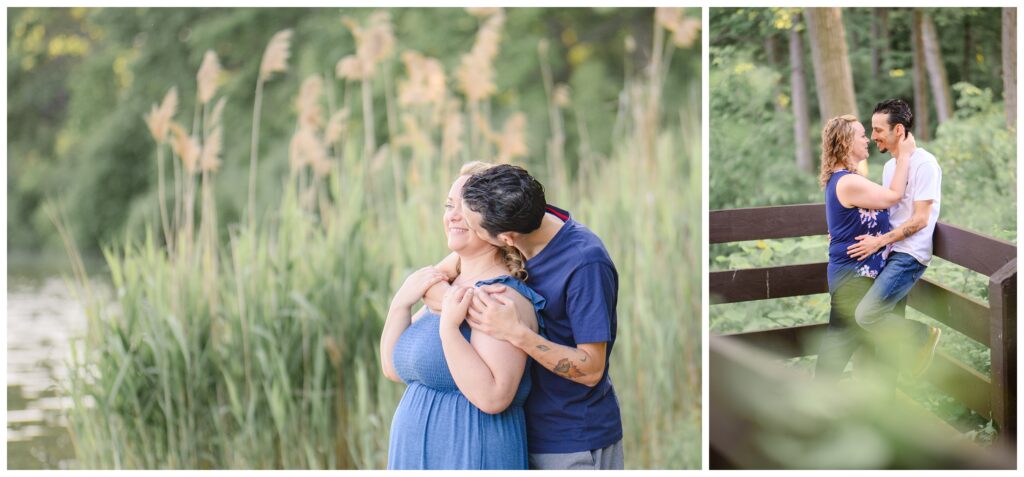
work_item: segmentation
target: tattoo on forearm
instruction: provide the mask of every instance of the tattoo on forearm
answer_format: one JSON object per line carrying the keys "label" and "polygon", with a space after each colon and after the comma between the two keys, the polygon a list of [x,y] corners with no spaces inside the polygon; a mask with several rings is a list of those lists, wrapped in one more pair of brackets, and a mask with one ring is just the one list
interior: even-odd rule
{"label": "tattoo on forearm", "polygon": [[576,367],[570,360],[564,358],[556,364],[553,370],[556,373],[570,379],[575,379],[586,375]]}
{"label": "tattoo on forearm", "polygon": [[916,224],[908,224],[903,227],[902,232],[903,230],[904,239],[908,238],[918,231],[921,227]]}
{"label": "tattoo on forearm", "polygon": [[539,345],[537,345],[536,348],[542,351],[546,351],[545,352],[550,350],[550,348],[545,345],[541,344]]}

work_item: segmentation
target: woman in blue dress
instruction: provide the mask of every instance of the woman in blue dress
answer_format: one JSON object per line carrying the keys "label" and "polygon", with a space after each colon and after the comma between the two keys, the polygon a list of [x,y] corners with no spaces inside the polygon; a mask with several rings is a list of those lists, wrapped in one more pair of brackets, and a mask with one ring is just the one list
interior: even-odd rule
{"label": "woman in blue dress", "polygon": [[890,231],[888,208],[898,203],[906,189],[909,171],[910,154],[915,148],[914,137],[909,134],[900,142],[895,170],[890,188],[883,187],[856,172],[858,164],[867,159],[869,142],[862,124],[851,114],[830,119],[823,130],[820,183],[825,193],[826,215],[830,238],[827,277],[831,302],[829,324],[818,355],[815,376],[821,380],[837,381],[854,352],[863,342],[864,337],[854,317],[855,309],[883,267],[889,251],[887,247],[860,261],[849,256],[846,249],[858,241],[857,237],[864,235],[881,235]]}
{"label": "woman in blue dress", "polygon": [[444,295],[440,313],[425,306],[413,316],[412,309],[435,284],[448,281],[448,276],[433,267],[427,267],[411,274],[394,297],[381,338],[381,359],[384,372],[388,378],[408,385],[393,418],[390,436],[388,469],[526,469],[528,462],[524,405],[530,386],[529,360],[525,353],[508,343],[471,330],[465,321],[473,295],[486,292],[477,287],[498,282],[510,290],[494,297],[505,305],[534,310],[532,328],[538,329],[535,312],[543,307],[544,299],[523,284],[526,277],[523,258],[514,248],[502,249],[485,242],[467,227],[462,212],[461,188],[471,174],[489,166],[478,161],[463,168],[450,190],[445,207],[444,222],[448,246],[458,257],[457,275]]}

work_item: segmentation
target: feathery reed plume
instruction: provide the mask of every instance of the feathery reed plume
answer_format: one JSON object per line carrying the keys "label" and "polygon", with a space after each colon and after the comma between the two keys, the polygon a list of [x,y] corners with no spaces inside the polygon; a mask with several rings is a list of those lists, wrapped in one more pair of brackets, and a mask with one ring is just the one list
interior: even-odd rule
{"label": "feathery reed plume", "polygon": [[178,100],[176,87],[172,87],[168,91],[159,107],[154,104],[149,113],[143,117],[157,145],[158,191],[159,208],[165,243],[170,249],[173,245],[170,222],[166,204],[164,169],[164,149],[162,145],[167,141],[167,134],[172,118],[176,111]]}
{"label": "feathery reed plume", "polygon": [[[369,17],[365,27],[359,25],[350,17],[342,17],[342,23],[351,31],[356,43],[356,58],[359,62],[358,79],[368,79],[375,76],[377,65],[389,57],[394,49],[395,41],[389,13],[385,11],[375,11]],[[340,70],[341,63],[337,66]]]}
{"label": "feathery reed plume", "polygon": [[151,108],[150,112],[143,117],[155,141],[159,144],[163,144],[166,140],[166,138],[171,119],[175,113],[178,103],[178,97],[176,87],[172,87],[168,91],[159,107],[154,104]]}
{"label": "feathery reed plume", "polygon": [[430,156],[434,154],[435,148],[429,134],[421,128],[415,116],[406,112],[401,119],[405,131],[395,139],[395,145],[399,146],[410,147],[418,156]]}
{"label": "feathery reed plume", "polygon": [[504,13],[500,11],[488,18],[477,33],[476,39],[471,52],[462,56],[459,66],[456,71],[456,78],[460,89],[470,102],[476,102],[486,99],[495,93],[494,74],[493,61],[498,51],[498,47],[501,37],[501,30],[505,20]]}
{"label": "feathery reed plume", "polygon": [[399,93],[398,100],[400,105],[407,106],[432,106],[431,120],[436,124],[440,121],[442,109],[446,93],[446,76],[443,66],[439,60],[425,56],[415,51],[407,51],[402,54],[402,59],[406,67],[408,78],[399,81],[398,88]]}
{"label": "feathery reed plume", "polygon": [[343,17],[341,21],[351,31],[356,43],[355,59],[348,57],[342,58],[336,68],[336,74],[342,78],[361,81],[362,100],[363,104],[364,154],[368,156],[376,150],[372,93],[370,80],[375,76],[377,65],[391,55],[394,49],[395,40],[390,21],[390,14],[385,11],[375,11],[369,17],[365,27],[359,25],[350,17]]}
{"label": "feathery reed plume", "polygon": [[[461,110],[461,105],[458,99],[453,98],[446,103],[443,122],[442,137],[442,158],[446,165],[450,165],[450,161],[459,155],[463,147],[464,120]],[[449,166],[443,170],[450,170]]]}
{"label": "feathery reed plume", "polygon": [[314,131],[305,128],[301,128],[293,135],[289,149],[289,162],[292,173],[296,173],[306,166],[311,166],[320,162],[328,160],[327,150],[323,143],[317,137]]}
{"label": "feathery reed plume", "polygon": [[292,29],[287,29],[278,32],[272,37],[265,50],[263,55],[259,72],[259,81],[266,81],[274,72],[285,72],[288,68],[287,62],[290,55],[290,42],[292,33]]}
{"label": "feathery reed plume", "polygon": [[255,223],[255,194],[258,154],[259,129],[262,98],[263,83],[275,72],[282,72],[287,70],[287,61],[289,56],[290,42],[292,32],[289,28],[278,32],[271,38],[262,58],[257,82],[254,105],[252,134],[251,139],[250,167],[247,210],[248,220],[250,227]]}
{"label": "feathery reed plume", "polygon": [[203,105],[207,104],[212,98],[216,90],[219,76],[221,72],[221,66],[215,52],[209,49],[205,54],[202,62],[197,74],[198,93],[200,101]]}
{"label": "feathery reed plume", "polygon": [[349,115],[349,111],[346,107],[332,114],[327,123],[324,134],[325,143],[332,144],[339,140],[347,128],[347,124]]}
{"label": "feathery reed plume", "polygon": [[334,164],[334,160],[331,159],[324,155],[319,158],[321,159],[316,159],[311,163],[311,167],[314,173],[317,178],[321,178],[327,176],[330,172]]}
{"label": "feathery reed plume", "polygon": [[300,88],[300,93],[296,101],[296,105],[298,113],[299,128],[307,128],[313,131],[318,131],[323,124],[323,108],[320,101],[323,88],[323,82],[319,75],[312,75],[304,80]]}
{"label": "feathery reed plume", "polygon": [[469,7],[464,10],[469,14],[478,18],[486,18],[494,15],[501,12],[503,10],[499,7]]}
{"label": "feathery reed plume", "polygon": [[520,157],[524,157],[529,153],[525,134],[526,124],[526,118],[525,114],[521,112],[517,112],[507,119],[503,127],[502,132],[495,143],[498,147],[498,156],[497,161],[500,163],[509,163],[515,158]]}
{"label": "feathery reed plume", "polygon": [[221,162],[219,158],[222,147],[222,126],[216,125],[211,133],[206,139],[201,151],[199,162],[199,167],[202,172],[216,172],[219,168]]}
{"label": "feathery reed plume", "polygon": [[364,78],[364,74],[362,64],[356,55],[349,55],[344,57],[337,63],[335,71],[338,78],[354,81],[359,81]]}
{"label": "feathery reed plume", "polygon": [[226,105],[226,98],[221,97],[214,106],[210,115],[209,120],[209,125],[215,125],[220,124],[223,114],[224,109]]}
{"label": "feathery reed plume", "polygon": [[696,39],[701,26],[700,19],[684,17],[683,9],[678,7],[660,7],[656,9],[655,16],[657,23],[663,28],[673,33],[673,43],[676,47],[683,48],[689,47]]}
{"label": "feathery reed plume", "polygon": [[196,171],[201,150],[197,140],[188,134],[181,125],[173,121],[170,125],[170,130],[172,133],[171,147],[174,152],[181,160],[186,173],[191,177]]}

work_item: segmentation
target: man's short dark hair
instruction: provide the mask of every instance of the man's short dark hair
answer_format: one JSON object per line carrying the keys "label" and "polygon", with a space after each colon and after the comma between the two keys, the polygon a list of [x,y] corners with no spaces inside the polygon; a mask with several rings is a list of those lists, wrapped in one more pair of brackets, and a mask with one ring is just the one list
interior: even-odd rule
{"label": "man's short dark hair", "polygon": [[913,125],[913,114],[909,105],[904,101],[900,99],[888,99],[878,103],[874,109],[873,114],[886,114],[888,117],[888,122],[890,129],[898,124],[902,124],[905,129],[904,137],[911,132]]}
{"label": "man's short dark hair", "polygon": [[504,232],[531,233],[540,227],[546,208],[543,186],[522,168],[507,164],[493,167],[473,174],[464,184],[462,192],[464,204],[470,209],[482,215],[481,225],[492,237]]}

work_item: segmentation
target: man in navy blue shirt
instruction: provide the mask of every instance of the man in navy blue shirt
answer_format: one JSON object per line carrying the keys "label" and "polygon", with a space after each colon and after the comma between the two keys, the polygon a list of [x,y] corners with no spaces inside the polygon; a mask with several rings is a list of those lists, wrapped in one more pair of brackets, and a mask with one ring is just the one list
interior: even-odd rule
{"label": "man in navy blue shirt", "polygon": [[572,219],[568,212],[546,204],[542,185],[521,168],[509,165],[500,165],[474,174],[463,186],[463,208],[468,227],[485,240],[495,245],[516,247],[526,259],[527,284],[548,301],[542,313],[544,334],[534,332],[520,320],[512,301],[499,294],[480,293],[473,301],[467,320],[473,329],[509,342],[531,356],[539,365],[532,366],[533,388],[526,405],[527,433],[531,468],[544,469],[590,468],[595,469],[623,469],[622,430],[619,406],[608,372],[608,361],[616,335],[617,272],[601,240],[586,227]]}

